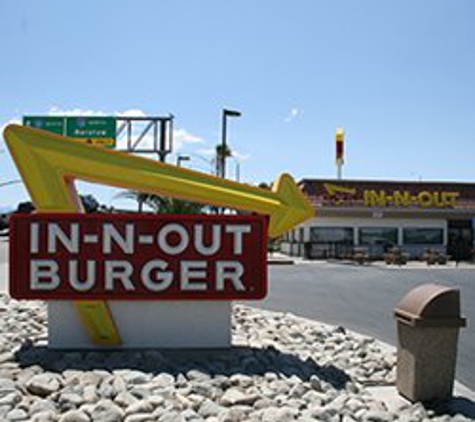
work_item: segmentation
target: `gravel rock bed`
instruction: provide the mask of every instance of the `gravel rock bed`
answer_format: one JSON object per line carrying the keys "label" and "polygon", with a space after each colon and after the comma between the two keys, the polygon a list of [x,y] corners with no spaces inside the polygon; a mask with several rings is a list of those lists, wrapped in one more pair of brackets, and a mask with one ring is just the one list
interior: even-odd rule
{"label": "gravel rock bed", "polygon": [[470,420],[461,415],[440,414],[419,404],[407,405],[393,413],[369,393],[368,387],[395,384],[395,358],[393,350],[373,339],[348,332],[342,327],[334,327],[296,317],[290,314],[263,311],[236,304],[233,310],[233,346],[232,350],[176,351],[53,351],[46,349],[46,308],[43,302],[19,302],[2,295],[0,299],[0,421],[69,422],[143,422],[148,421],[171,422],[248,422],[326,421],[330,422],[439,421],[459,421]]}

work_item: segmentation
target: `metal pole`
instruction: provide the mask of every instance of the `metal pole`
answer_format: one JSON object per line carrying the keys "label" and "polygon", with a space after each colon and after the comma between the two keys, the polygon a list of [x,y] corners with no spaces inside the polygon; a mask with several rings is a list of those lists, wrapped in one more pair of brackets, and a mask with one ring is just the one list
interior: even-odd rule
{"label": "metal pole", "polygon": [[219,158],[218,158],[220,162],[220,172],[221,172],[220,176],[225,179],[226,173],[226,158],[227,142],[226,137],[227,133],[227,119],[226,112],[227,111],[223,110],[222,115],[222,134],[221,153]]}
{"label": "metal pole", "polygon": [[153,149],[156,151],[158,151],[159,144],[158,139],[158,123],[155,119],[154,121],[153,132]]}
{"label": "metal pole", "polygon": [[337,179],[340,180],[342,179],[342,164],[343,163],[339,162],[337,164]]}
{"label": "metal pole", "polygon": [[166,121],[161,119],[160,124],[160,144],[159,157],[161,162],[165,162],[166,156],[166,140],[167,134]]}

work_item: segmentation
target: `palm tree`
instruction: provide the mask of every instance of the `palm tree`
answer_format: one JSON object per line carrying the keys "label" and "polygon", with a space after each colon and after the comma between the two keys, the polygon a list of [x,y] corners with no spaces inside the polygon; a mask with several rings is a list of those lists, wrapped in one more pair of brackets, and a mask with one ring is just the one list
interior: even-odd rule
{"label": "palm tree", "polygon": [[138,212],[143,212],[143,206],[148,205],[156,214],[198,214],[205,213],[206,209],[205,205],[193,202],[173,198],[135,191],[129,190],[120,193],[116,196],[128,199],[136,200],[138,204]]}
{"label": "palm tree", "polygon": [[199,214],[204,213],[205,209],[206,209],[205,205],[197,203],[168,197],[164,197],[152,195],[150,194],[145,203],[150,206],[154,211],[155,213],[166,214]]}
{"label": "palm tree", "polygon": [[138,212],[143,212],[143,205],[147,203],[149,201],[149,197],[154,195],[146,193],[130,190],[126,190],[128,191],[121,192],[118,194],[114,196],[117,197],[121,197],[119,198],[129,199],[137,201],[138,205]]}
{"label": "palm tree", "polygon": [[225,159],[230,157],[232,156],[232,152],[230,148],[226,145],[224,148],[222,144],[218,144],[215,148],[216,154],[216,175],[218,176],[222,175],[222,171],[223,171],[222,167]]}

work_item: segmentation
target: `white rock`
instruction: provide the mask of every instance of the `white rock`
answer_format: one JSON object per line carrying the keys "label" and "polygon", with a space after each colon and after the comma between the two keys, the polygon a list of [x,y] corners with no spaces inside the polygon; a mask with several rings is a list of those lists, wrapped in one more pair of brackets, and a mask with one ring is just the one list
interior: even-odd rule
{"label": "white rock", "polygon": [[120,370],[122,371],[117,371],[122,377],[127,384],[137,385],[140,384],[144,384],[148,382],[152,379],[152,376],[141,371],[129,370]]}
{"label": "white rock", "polygon": [[93,421],[110,422],[121,422],[124,416],[124,413],[122,409],[111,401],[106,399],[101,399],[91,410],[90,415]]}
{"label": "white rock", "polygon": [[254,394],[249,395],[235,388],[229,388],[224,394],[221,398],[220,403],[225,406],[244,405],[251,405],[260,398],[258,395]]}
{"label": "white rock", "polygon": [[94,385],[86,385],[85,387],[84,385],[83,395],[84,401],[88,403],[93,403],[99,400],[99,397],[97,393],[97,387]]}
{"label": "white rock", "polygon": [[40,412],[51,411],[56,412],[57,410],[57,406],[55,402],[49,399],[39,399],[35,401],[30,405],[29,410],[30,415],[32,415]]}
{"label": "white rock", "polygon": [[117,395],[114,400],[116,404],[117,404],[122,407],[128,407],[139,401],[139,399],[135,397],[135,396],[128,392],[122,392]]}
{"label": "white rock", "polygon": [[22,398],[21,393],[17,391],[13,391],[9,392],[7,391],[3,393],[0,393],[0,406],[7,406],[12,407],[21,402]]}
{"label": "white rock", "polygon": [[320,379],[315,375],[312,375],[310,379],[310,385],[312,388],[314,390],[318,392],[324,391],[323,390],[322,383]]}
{"label": "white rock", "polygon": [[23,421],[28,419],[28,413],[25,411],[21,409],[15,409],[6,414],[6,418],[10,421],[14,422],[15,421]]}
{"label": "white rock", "polygon": [[264,409],[261,416],[262,422],[288,422],[294,420],[298,414],[295,410],[291,408],[285,407],[280,408],[270,407],[271,408]]}
{"label": "white rock", "polygon": [[49,373],[44,373],[42,374],[35,375],[27,381],[26,386],[27,390],[33,394],[43,397],[45,397],[57,391],[60,387],[60,383],[57,375]]}
{"label": "white rock", "polygon": [[391,414],[387,412],[383,411],[370,410],[364,415],[364,419],[362,419],[366,422],[385,422],[389,421],[393,419]]}
{"label": "white rock", "polygon": [[251,386],[254,382],[253,378],[247,375],[239,374],[235,374],[230,377],[230,379],[231,385],[238,386],[242,388],[247,388]]}
{"label": "white rock", "polygon": [[181,416],[180,412],[174,411],[172,412],[163,413],[159,419],[159,422],[188,422]]}
{"label": "white rock", "polygon": [[163,396],[159,395],[152,395],[147,398],[147,401],[151,403],[154,407],[162,406],[165,402],[165,398]]}
{"label": "white rock", "polygon": [[1,379],[0,377],[0,393],[7,391],[12,391],[16,390],[16,386],[15,382],[11,379],[2,377]]}
{"label": "white rock", "polygon": [[234,407],[229,409],[224,409],[218,416],[218,421],[221,422],[238,422],[245,421],[246,415],[246,413],[241,410],[237,408]]}
{"label": "white rock", "polygon": [[64,393],[60,395],[59,400],[62,409],[79,407],[85,402],[84,398],[80,394],[72,393]]}
{"label": "white rock", "polygon": [[87,413],[84,412],[80,410],[69,410],[69,411],[60,416],[59,422],[90,422],[91,420]]}
{"label": "white rock", "polygon": [[31,421],[34,422],[56,422],[57,420],[57,416],[56,412],[52,411],[44,411],[35,414],[31,417]]}
{"label": "white rock", "polygon": [[175,379],[173,375],[166,373],[161,373],[153,378],[152,382],[154,386],[161,387],[169,387],[174,385],[175,381]]}
{"label": "white rock", "polygon": [[151,414],[147,413],[138,413],[136,414],[129,415],[125,418],[124,422],[153,422],[157,419]]}
{"label": "white rock", "polygon": [[140,400],[128,406],[125,411],[125,415],[127,415],[139,413],[152,413],[154,409],[154,405],[148,400]]}
{"label": "white rock", "polygon": [[199,408],[198,413],[200,415],[204,418],[208,418],[211,416],[217,416],[224,408],[218,404],[208,399],[203,402]]}

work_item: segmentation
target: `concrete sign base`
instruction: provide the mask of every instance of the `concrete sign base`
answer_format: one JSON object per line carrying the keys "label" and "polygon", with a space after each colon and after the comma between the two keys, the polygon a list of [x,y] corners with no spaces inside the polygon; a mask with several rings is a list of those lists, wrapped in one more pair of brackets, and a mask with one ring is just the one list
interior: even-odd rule
{"label": "concrete sign base", "polygon": [[48,301],[48,344],[51,349],[91,349],[172,348],[228,348],[231,344],[231,301],[115,301],[111,300],[107,301],[122,340],[121,346],[100,346],[92,343],[80,321],[72,301]]}

